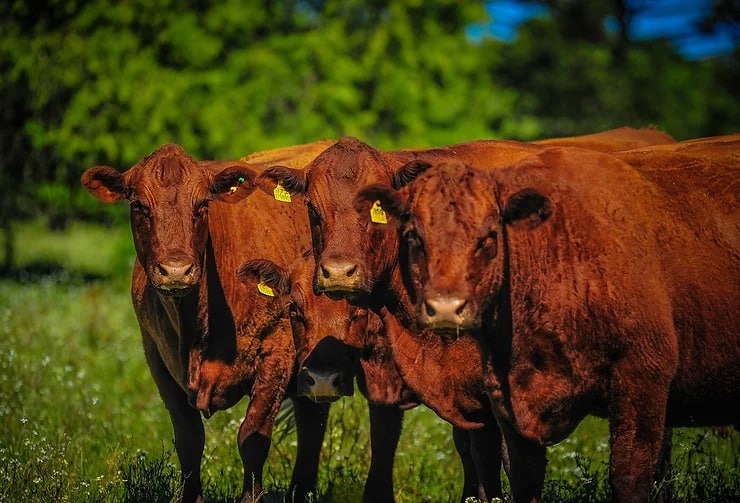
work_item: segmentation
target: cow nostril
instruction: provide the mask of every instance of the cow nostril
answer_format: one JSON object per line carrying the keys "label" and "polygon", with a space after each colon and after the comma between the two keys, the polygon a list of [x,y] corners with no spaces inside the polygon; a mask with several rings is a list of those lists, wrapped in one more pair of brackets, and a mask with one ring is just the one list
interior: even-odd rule
{"label": "cow nostril", "polygon": [[339,374],[335,376],[332,381],[332,386],[336,388],[341,388],[342,382],[342,378],[341,374]]}
{"label": "cow nostril", "polygon": [[190,264],[187,268],[184,273],[185,276],[188,276],[192,274],[193,270],[193,264]]}
{"label": "cow nostril", "polygon": [[436,312],[432,306],[427,302],[425,302],[425,308],[428,316],[433,316],[437,313]]}
{"label": "cow nostril", "polygon": [[324,278],[329,278],[330,276],[329,271],[322,265],[320,266],[321,272]]}
{"label": "cow nostril", "polygon": [[168,272],[167,269],[160,264],[158,264],[157,267],[158,272],[163,276],[168,276]]}
{"label": "cow nostril", "polygon": [[304,379],[307,385],[312,386],[316,384],[316,382],[314,378],[308,373],[307,373],[305,374],[304,375]]}
{"label": "cow nostril", "polygon": [[350,277],[354,275],[357,269],[357,265],[355,265],[349,269],[346,274],[347,277]]}
{"label": "cow nostril", "polygon": [[462,300],[462,302],[455,312],[457,315],[461,315],[467,303],[467,300]]}

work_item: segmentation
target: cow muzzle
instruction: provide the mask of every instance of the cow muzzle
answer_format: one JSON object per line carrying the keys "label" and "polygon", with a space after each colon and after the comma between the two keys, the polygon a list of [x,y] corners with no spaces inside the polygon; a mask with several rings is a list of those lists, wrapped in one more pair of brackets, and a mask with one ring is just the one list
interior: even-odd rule
{"label": "cow muzzle", "polygon": [[198,284],[198,266],[190,261],[169,261],[167,262],[160,262],[153,267],[151,273],[151,283],[159,290],[168,294],[178,294],[185,293]]}
{"label": "cow muzzle", "polygon": [[434,295],[432,296],[427,296],[423,301],[418,312],[417,321],[421,328],[431,330],[442,335],[452,336],[456,337],[462,332],[475,329],[476,325],[473,321],[470,304],[464,297],[452,295]]}
{"label": "cow muzzle", "polygon": [[192,373],[188,383],[188,400],[191,406],[200,411],[206,419],[210,418],[216,411],[228,409],[237,403],[245,393],[241,382],[233,379],[229,370],[225,365],[219,362],[206,360],[202,362],[198,370]]}
{"label": "cow muzzle", "polygon": [[340,259],[327,259],[321,261],[318,265],[316,277],[316,283],[318,291],[323,292],[345,292],[350,293],[360,291],[364,276],[363,267],[355,261]]}
{"label": "cow muzzle", "polygon": [[306,397],[317,403],[328,403],[333,402],[344,396],[351,396],[354,392],[352,379],[347,377],[342,371],[328,370],[320,370],[304,367],[298,372],[297,381],[298,395]]}

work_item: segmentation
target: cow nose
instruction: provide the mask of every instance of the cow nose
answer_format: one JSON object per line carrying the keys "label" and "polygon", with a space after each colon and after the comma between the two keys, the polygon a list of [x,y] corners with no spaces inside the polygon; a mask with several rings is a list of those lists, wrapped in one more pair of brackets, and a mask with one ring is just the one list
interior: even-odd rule
{"label": "cow nose", "polygon": [[424,301],[424,323],[433,328],[456,328],[464,326],[466,322],[465,309],[468,303],[466,299],[461,297],[448,295],[439,295],[432,297],[427,297]]}
{"label": "cow nose", "polygon": [[362,275],[360,266],[355,262],[342,259],[327,259],[320,262],[319,266],[320,272],[318,279],[319,287],[326,290],[341,289],[355,289],[361,281]]}
{"label": "cow nose", "polygon": [[162,262],[157,264],[155,268],[156,282],[160,288],[173,290],[186,288],[192,286],[195,281],[195,272],[196,268],[194,263],[182,261],[178,262]]}
{"label": "cow nose", "polygon": [[347,394],[343,392],[342,371],[320,370],[310,369],[305,367],[300,370],[298,377],[298,394],[307,397],[316,402],[332,402],[337,400],[342,396]]}
{"label": "cow nose", "polygon": [[181,279],[191,275],[193,268],[193,263],[161,263],[157,265],[159,275],[173,279]]}

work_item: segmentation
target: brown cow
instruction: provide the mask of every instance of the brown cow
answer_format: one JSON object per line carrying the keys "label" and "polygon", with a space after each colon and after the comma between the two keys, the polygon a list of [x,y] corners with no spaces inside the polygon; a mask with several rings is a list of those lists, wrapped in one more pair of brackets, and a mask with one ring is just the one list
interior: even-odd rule
{"label": "brown cow", "polygon": [[486,388],[505,437],[511,465],[510,481],[515,502],[538,500],[545,476],[545,447],[565,439],[587,413],[609,417],[611,436],[610,482],[617,501],[646,502],[650,496],[666,426],[740,425],[735,403],[740,399],[740,317],[740,233],[738,229],[738,137],[643,148],[611,155],[578,149],[552,148],[503,170],[482,171],[457,163],[440,164],[400,191],[378,185],[364,189],[358,197],[358,213],[365,216],[377,200],[403,236],[401,254],[407,258],[404,272],[410,296],[415,299],[419,326],[438,332],[443,340],[463,334],[477,337],[483,351]]}
{"label": "brown cow", "polygon": [[[257,191],[246,201],[234,205],[253,192],[255,177],[264,166],[236,161],[212,161],[197,163],[177,145],[165,145],[123,173],[104,165],[91,168],[82,175],[82,182],[89,192],[105,202],[128,200],[131,207],[131,225],[137,257],[133,270],[132,289],[133,304],[140,325],[147,362],[172,421],[183,480],[183,502],[202,501],[200,466],[205,439],[200,411],[208,418],[214,411],[232,406],[246,394],[252,396],[237,441],[244,466],[244,502],[261,493],[262,470],[269,446],[274,419],[285,392],[295,355],[288,320],[282,317],[283,306],[274,300],[245,288],[236,275],[237,266],[250,259],[263,258],[288,266],[310,247],[305,214]],[[313,489],[310,482],[300,477],[318,463],[318,451],[314,460],[304,457],[297,460],[291,485],[299,495]],[[291,155],[276,157],[285,161],[314,156],[326,147],[326,141],[291,149]],[[312,426],[311,417],[321,417],[321,410],[304,400],[296,400],[296,407]],[[323,426],[318,431],[302,433],[323,436]]]}
{"label": "brown cow", "polygon": [[296,378],[297,394],[318,402],[328,403],[353,394],[355,376],[362,394],[368,399],[370,419],[371,462],[363,496],[365,502],[394,502],[393,479],[393,462],[401,431],[403,410],[418,405],[414,397],[404,385],[392,358],[391,350],[385,339],[379,336],[382,326],[379,317],[362,308],[314,294],[312,289],[313,259],[309,255],[292,267],[289,271],[267,260],[254,260],[243,265],[239,272],[240,278],[251,288],[256,288],[260,283],[270,288],[270,293],[283,299],[289,309],[296,353]]}

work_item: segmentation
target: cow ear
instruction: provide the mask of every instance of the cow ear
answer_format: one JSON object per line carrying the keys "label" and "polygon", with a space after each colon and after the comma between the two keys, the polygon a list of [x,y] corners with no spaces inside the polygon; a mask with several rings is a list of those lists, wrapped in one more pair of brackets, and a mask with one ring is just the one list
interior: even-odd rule
{"label": "cow ear", "polygon": [[213,199],[228,203],[235,203],[241,201],[254,191],[256,174],[250,169],[243,164],[237,163],[225,168],[214,176],[210,188],[210,194]]}
{"label": "cow ear", "polygon": [[127,198],[127,186],[123,175],[112,167],[104,166],[95,166],[85,171],[81,178],[81,182],[88,192],[100,200],[106,203],[111,203]]}
{"label": "cow ear", "polygon": [[305,194],[307,190],[307,184],[305,174],[305,169],[298,169],[281,166],[272,166],[261,173],[257,178],[256,182],[260,189],[279,200],[286,202],[290,202],[289,194]]}
{"label": "cow ear", "polygon": [[391,216],[400,221],[407,214],[407,210],[405,202],[400,192],[384,184],[372,184],[359,191],[355,197],[354,206],[356,210],[361,216],[366,215],[372,222],[379,223],[388,223],[386,216]]}
{"label": "cow ear", "polygon": [[431,167],[431,164],[423,161],[416,160],[408,163],[402,166],[394,173],[393,180],[393,188],[397,190],[401,188],[415,179],[419,175]]}
{"label": "cow ear", "polygon": [[240,266],[237,271],[237,275],[240,281],[251,288],[255,288],[263,295],[272,297],[277,296],[284,296],[290,293],[290,281],[288,272],[270,260],[260,259],[248,261]]}
{"label": "cow ear", "polygon": [[549,198],[533,189],[523,189],[510,196],[507,201],[502,213],[502,218],[504,225],[509,225],[515,228],[526,230],[532,229],[538,226],[547,220],[553,214],[553,206]]}

